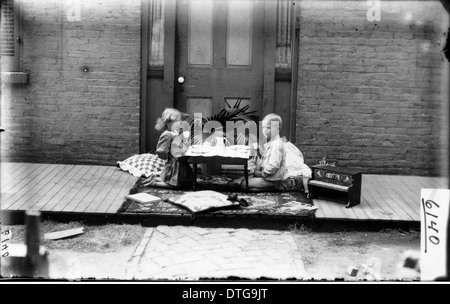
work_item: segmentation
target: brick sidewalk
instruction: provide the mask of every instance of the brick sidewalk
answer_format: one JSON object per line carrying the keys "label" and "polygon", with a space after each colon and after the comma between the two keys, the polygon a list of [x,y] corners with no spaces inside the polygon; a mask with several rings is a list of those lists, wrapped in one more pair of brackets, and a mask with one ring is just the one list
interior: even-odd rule
{"label": "brick sidewalk", "polygon": [[308,278],[301,257],[296,244],[292,236],[289,232],[270,230],[258,230],[223,228],[203,228],[192,226],[159,226],[155,228],[149,228],[131,258],[127,272],[127,279],[141,279],[156,280],[160,279],[177,280],[222,279],[233,277],[252,279],[265,278],[282,280]]}

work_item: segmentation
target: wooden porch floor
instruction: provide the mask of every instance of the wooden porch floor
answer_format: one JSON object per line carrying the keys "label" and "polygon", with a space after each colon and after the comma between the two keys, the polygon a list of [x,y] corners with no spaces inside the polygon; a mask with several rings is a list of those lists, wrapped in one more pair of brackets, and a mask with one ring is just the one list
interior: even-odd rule
{"label": "wooden porch floor", "polygon": [[[0,202],[2,211],[21,211],[33,209],[51,213],[115,214],[122,204],[125,196],[137,178],[113,166],[44,164],[26,163],[1,163],[1,193]],[[347,210],[343,204],[320,198],[314,198],[314,203],[319,208],[315,215],[315,219],[338,219],[364,221],[371,220],[420,222],[420,188],[448,188],[447,178],[410,176],[377,175],[363,174],[361,204]]]}

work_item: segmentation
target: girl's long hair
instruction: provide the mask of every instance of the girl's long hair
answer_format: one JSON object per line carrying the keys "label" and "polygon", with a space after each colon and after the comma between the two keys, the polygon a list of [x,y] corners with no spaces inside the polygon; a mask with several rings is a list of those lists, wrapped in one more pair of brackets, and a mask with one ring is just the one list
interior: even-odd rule
{"label": "girl's long hair", "polygon": [[177,109],[171,108],[166,108],[163,112],[161,116],[162,117],[157,118],[157,123],[156,121],[155,129],[159,131],[166,130],[169,123],[177,121],[181,119],[181,113]]}

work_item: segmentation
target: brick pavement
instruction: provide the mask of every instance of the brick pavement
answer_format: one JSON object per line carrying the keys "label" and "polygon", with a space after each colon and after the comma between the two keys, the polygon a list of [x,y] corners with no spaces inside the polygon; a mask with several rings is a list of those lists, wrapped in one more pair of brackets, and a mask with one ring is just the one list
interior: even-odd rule
{"label": "brick pavement", "polygon": [[219,228],[204,228],[189,226],[158,226],[154,228],[148,228],[141,242],[130,259],[127,269],[127,279],[144,280],[187,280],[210,279],[226,279],[232,277],[236,277],[254,280],[261,278],[284,280],[289,279],[306,279],[307,275],[298,248],[290,232],[272,230]]}

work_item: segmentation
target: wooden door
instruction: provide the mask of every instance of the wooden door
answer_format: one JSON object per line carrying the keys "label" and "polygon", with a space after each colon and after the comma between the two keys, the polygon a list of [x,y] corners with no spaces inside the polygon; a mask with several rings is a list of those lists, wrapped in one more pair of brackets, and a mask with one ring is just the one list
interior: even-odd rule
{"label": "wooden door", "polygon": [[[154,151],[160,134],[154,128],[157,118],[166,107],[175,107],[190,114],[199,113],[206,117],[234,104],[237,99],[241,99],[241,105],[250,104],[261,118],[272,111],[282,116],[283,122],[282,134],[295,141],[296,112],[297,64],[299,28],[299,11],[295,1],[285,0],[142,0],[143,17],[142,22],[142,80],[147,79],[147,84],[141,87],[142,100],[141,109],[141,153]],[[179,76],[184,78],[184,84],[177,83]]]}
{"label": "wooden door", "polygon": [[[250,104],[250,110],[256,110],[258,115],[262,115],[264,72],[264,1],[244,0],[182,0],[177,3],[176,51],[174,97],[174,106],[178,109],[189,114],[202,113],[203,117],[208,117],[233,104],[240,98],[242,105]],[[181,76],[185,80],[179,82]]]}

